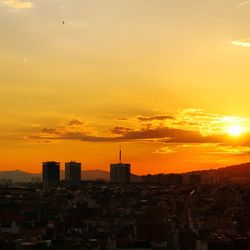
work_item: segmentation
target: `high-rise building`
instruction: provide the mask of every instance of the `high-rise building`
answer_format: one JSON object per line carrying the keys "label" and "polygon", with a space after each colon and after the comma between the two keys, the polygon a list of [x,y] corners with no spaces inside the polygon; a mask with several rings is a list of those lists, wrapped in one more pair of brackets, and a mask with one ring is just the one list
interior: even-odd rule
{"label": "high-rise building", "polygon": [[70,161],[72,162],[65,163],[65,180],[69,183],[74,185],[78,185],[81,181],[81,163],[74,162]]}
{"label": "high-rise building", "polygon": [[110,182],[115,183],[129,183],[130,181],[130,175],[131,165],[128,163],[122,163],[121,160],[121,151],[120,149],[119,156],[119,163],[114,164],[110,164]]}
{"label": "high-rise building", "polygon": [[61,163],[52,161],[50,162],[44,162],[42,163],[43,171],[43,185],[46,186],[55,186],[59,185],[60,181],[60,164]]}
{"label": "high-rise building", "polygon": [[197,174],[193,174],[189,175],[189,185],[193,185],[194,186],[199,185],[197,186],[201,185],[201,175]]}

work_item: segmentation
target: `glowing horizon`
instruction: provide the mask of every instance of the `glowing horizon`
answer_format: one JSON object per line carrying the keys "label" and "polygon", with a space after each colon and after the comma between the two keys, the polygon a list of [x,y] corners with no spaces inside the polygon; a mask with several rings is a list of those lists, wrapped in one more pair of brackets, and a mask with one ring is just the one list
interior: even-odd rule
{"label": "glowing horizon", "polygon": [[0,94],[1,114],[0,129],[0,170],[10,170],[19,169],[31,172],[40,172],[41,161],[52,160],[63,162],[73,160],[82,162],[84,168],[109,170],[109,163],[117,162],[117,152],[121,144],[124,152],[124,161],[132,163],[132,172],[136,174],[168,172],[179,172],[225,166],[250,161],[250,119],[248,97],[250,90],[249,60],[250,52],[250,35],[246,25],[250,19],[249,13],[250,6],[249,1],[227,0],[195,1],[191,2],[184,0],[173,1],[127,0],[87,1],[45,0],[0,0],[1,57]]}

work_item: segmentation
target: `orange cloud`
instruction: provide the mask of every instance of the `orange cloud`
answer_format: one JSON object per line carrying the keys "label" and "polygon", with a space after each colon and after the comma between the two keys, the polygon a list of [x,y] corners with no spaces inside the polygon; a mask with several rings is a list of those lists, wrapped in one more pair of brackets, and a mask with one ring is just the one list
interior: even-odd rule
{"label": "orange cloud", "polygon": [[246,5],[250,3],[250,1],[243,1],[245,2],[240,2],[242,3],[238,4],[238,7],[241,7]]}
{"label": "orange cloud", "polygon": [[[124,120],[118,120],[119,125],[111,128],[106,127],[106,131],[100,131],[97,127],[87,128],[84,126],[80,119],[73,119],[67,122],[65,126],[61,126],[54,128],[42,128],[39,133],[31,136],[31,138],[35,138],[61,140],[75,140],[91,142],[107,142],[130,141],[134,141],[138,140],[142,141],[164,143],[170,144],[171,143],[194,143],[198,144],[211,143],[220,143],[248,145],[250,143],[248,131],[242,136],[236,139],[234,139],[227,135],[224,126],[229,122],[249,122],[249,119],[241,117],[220,116],[216,114],[207,113],[199,109],[186,109],[179,112],[175,117],[167,115],[143,116],[139,116],[129,117]],[[108,133],[109,130],[112,134]]]}
{"label": "orange cloud", "polygon": [[231,44],[243,47],[250,47],[250,39],[245,39],[243,40],[239,40],[231,41]]}
{"label": "orange cloud", "polygon": [[81,120],[76,119],[74,119],[68,122],[69,127],[70,126],[80,126],[84,124],[80,121]]}
{"label": "orange cloud", "polygon": [[168,116],[164,115],[166,116],[162,115],[158,115],[158,116],[145,117],[141,116],[138,117],[138,120],[143,122],[146,121],[144,122],[157,120],[160,121],[170,119],[176,119],[172,116]]}
{"label": "orange cloud", "polygon": [[10,7],[10,8],[19,9],[29,9],[33,7],[33,3],[32,2],[17,0],[2,0],[2,3]]}

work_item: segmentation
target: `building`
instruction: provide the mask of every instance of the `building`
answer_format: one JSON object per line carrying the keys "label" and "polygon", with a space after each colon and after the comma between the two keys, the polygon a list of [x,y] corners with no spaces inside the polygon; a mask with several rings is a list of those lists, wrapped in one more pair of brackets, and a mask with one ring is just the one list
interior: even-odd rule
{"label": "building", "polygon": [[119,159],[119,163],[114,164],[110,164],[110,182],[115,183],[129,183],[130,181],[130,173],[131,165],[128,163],[122,163],[121,160],[121,151],[120,149]]}
{"label": "building", "polygon": [[110,164],[110,182],[115,183],[129,183],[130,181],[130,164],[121,163],[118,163],[114,164]]}
{"label": "building", "polygon": [[189,176],[189,185],[197,186],[201,185],[201,175],[197,174],[192,174],[190,175]]}
{"label": "building", "polygon": [[46,187],[51,186],[55,186],[59,185],[60,181],[60,164],[61,163],[52,161],[50,162],[44,162],[42,163],[43,171],[42,175],[43,177],[43,185]]}
{"label": "building", "polygon": [[141,177],[142,183],[148,184],[154,184],[161,185],[159,184],[166,185],[174,185],[179,186],[183,184],[183,178],[181,174],[164,174],[152,175],[148,174],[150,175],[145,175]]}
{"label": "building", "polygon": [[69,183],[74,185],[78,185],[81,181],[81,163],[73,162],[72,161],[70,162],[65,163],[65,180]]}

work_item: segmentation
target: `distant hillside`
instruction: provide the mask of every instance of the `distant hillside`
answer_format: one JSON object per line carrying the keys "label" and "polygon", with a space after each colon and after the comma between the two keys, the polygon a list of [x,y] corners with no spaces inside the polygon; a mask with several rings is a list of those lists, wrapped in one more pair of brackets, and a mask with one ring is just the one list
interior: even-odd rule
{"label": "distant hillside", "polygon": [[231,177],[250,177],[250,163],[244,163],[244,164],[230,166],[228,167],[220,168],[216,171],[221,174],[230,176]]}
{"label": "distant hillside", "polygon": [[85,170],[87,171],[82,171],[82,179],[85,180],[96,180],[100,179],[105,180],[109,180],[110,175],[109,172],[102,170]]}
{"label": "distant hillside", "polygon": [[[218,175],[231,177],[232,178],[236,178],[245,177],[250,178],[250,163],[245,163],[243,164],[235,165],[221,168],[217,169],[207,170],[196,171],[190,172],[185,174],[197,173],[202,175],[211,172],[216,172]],[[10,179],[14,182],[28,182],[32,180],[34,178],[41,178],[41,174],[34,174],[18,170],[14,171],[0,171],[0,179]],[[86,170],[82,172],[82,179],[85,180],[100,180],[100,179],[109,181],[109,176],[110,176],[109,172],[102,170]],[[131,174],[131,181],[134,182],[140,182],[141,178],[141,176],[136,176],[138,175]],[[64,170],[60,172],[61,179],[64,179],[65,174]]]}
{"label": "distant hillside", "polygon": [[29,182],[34,178],[41,178],[41,175],[39,174],[34,174],[18,170],[14,171],[0,171],[0,179],[9,179],[13,181],[14,182]]}
{"label": "distant hillside", "polygon": [[205,170],[195,171],[189,172],[184,174],[184,175],[193,173],[198,174],[202,174],[200,175],[206,174],[211,172],[215,173],[219,176],[225,176],[233,178],[239,178],[243,177],[246,178],[250,178],[250,163],[244,163],[242,164],[229,166],[216,169]]}
{"label": "distant hillside", "polygon": [[[15,171],[0,171],[0,179],[9,179],[13,181],[14,182],[29,182],[34,178],[40,178],[42,177],[41,174],[34,174],[23,171],[17,170]],[[85,180],[101,180],[99,179],[105,180],[109,180],[109,172],[101,170],[87,170],[82,172],[82,179]],[[60,172],[60,177],[61,179],[65,179],[65,172],[63,171]]]}
{"label": "distant hillside", "polygon": [[[105,180],[109,180],[109,172],[102,170],[84,170],[86,171],[82,171],[81,176],[82,179],[85,180],[101,180],[99,179]],[[60,176],[61,180],[64,180],[65,178],[65,171],[61,170],[60,172]]]}
{"label": "distant hillside", "polygon": [[[34,174],[18,170],[14,171],[0,171],[0,179],[10,179],[14,182],[29,182],[34,178],[40,178],[42,177],[41,174]],[[84,170],[86,171],[82,171],[82,179],[85,180],[104,180],[108,181],[110,177],[110,175],[108,171],[100,170]],[[132,174],[131,175],[131,181],[134,182],[139,182],[140,180],[140,176],[139,176]],[[60,177],[62,180],[65,179],[65,173],[64,171],[60,171]]]}

